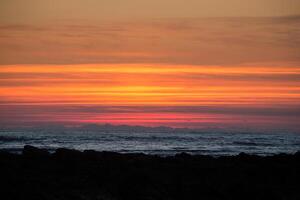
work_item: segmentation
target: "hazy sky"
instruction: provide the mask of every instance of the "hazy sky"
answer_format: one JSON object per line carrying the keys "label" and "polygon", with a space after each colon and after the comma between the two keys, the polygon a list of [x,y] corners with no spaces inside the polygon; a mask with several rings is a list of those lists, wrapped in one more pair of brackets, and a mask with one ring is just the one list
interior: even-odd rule
{"label": "hazy sky", "polygon": [[0,64],[68,64],[91,63],[158,63],[181,64],[210,65],[247,65],[252,64],[269,65],[282,65],[286,66],[295,65],[299,66],[300,60],[300,16],[293,17],[247,18],[228,18],[196,19],[186,18],[146,20],[119,22],[97,22],[67,21],[56,23],[52,22],[38,25],[12,24],[0,26]]}
{"label": "hazy sky", "polygon": [[21,124],[50,123],[103,123],[145,125],[164,125],[178,127],[202,127],[206,126],[260,128],[294,130],[299,131],[300,103],[300,0],[181,0],[15,0],[0,0],[0,126]]}
{"label": "hazy sky", "polygon": [[300,14],[300,0],[150,0],[64,0],[1,0],[0,5],[0,19],[2,23],[15,23],[24,22],[29,23],[53,20],[69,19],[92,20],[110,20],[117,19],[140,18],[158,18],[197,17],[220,17],[233,16],[237,17],[244,16],[275,16],[296,15]]}

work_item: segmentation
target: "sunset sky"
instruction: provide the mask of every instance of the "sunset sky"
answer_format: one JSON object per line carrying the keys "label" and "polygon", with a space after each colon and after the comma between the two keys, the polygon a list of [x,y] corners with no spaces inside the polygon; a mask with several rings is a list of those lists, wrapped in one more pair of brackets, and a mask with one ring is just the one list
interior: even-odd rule
{"label": "sunset sky", "polygon": [[16,126],[57,123],[62,124],[102,123],[137,125],[200,128],[233,128],[300,131],[300,0],[254,0],[250,1],[236,0],[105,0],[4,0],[0,2],[0,126]]}

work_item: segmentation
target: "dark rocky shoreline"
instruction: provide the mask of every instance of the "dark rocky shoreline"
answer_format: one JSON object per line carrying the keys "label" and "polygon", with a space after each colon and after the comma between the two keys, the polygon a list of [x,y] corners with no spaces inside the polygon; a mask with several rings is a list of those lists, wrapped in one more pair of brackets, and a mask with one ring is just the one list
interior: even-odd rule
{"label": "dark rocky shoreline", "polygon": [[205,199],[214,200],[221,199],[230,200],[237,199],[241,200],[270,199],[287,199],[300,200],[300,152],[293,155],[282,154],[264,157],[242,154],[235,156],[226,156],[215,158],[210,156],[192,155],[183,153],[168,157],[163,157],[141,154],[122,154],[111,152],[99,152],[88,150],[83,152],[66,149],[59,149],[51,154],[44,150],[29,146],[25,146],[21,155],[0,151],[1,199],[12,199],[51,200],[55,199],[60,200],[70,199],[75,200],[136,200],[169,200]]}

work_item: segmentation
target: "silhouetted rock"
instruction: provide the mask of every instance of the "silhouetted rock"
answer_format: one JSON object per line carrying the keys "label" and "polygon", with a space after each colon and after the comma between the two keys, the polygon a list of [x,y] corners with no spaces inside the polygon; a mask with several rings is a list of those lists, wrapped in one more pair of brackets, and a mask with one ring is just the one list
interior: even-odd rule
{"label": "silhouetted rock", "polygon": [[22,152],[24,156],[29,157],[44,157],[49,155],[49,152],[47,150],[34,147],[35,146],[25,145]]}
{"label": "silhouetted rock", "polygon": [[81,151],[66,149],[57,149],[55,153],[49,154],[44,150],[29,146],[25,146],[22,155],[0,152],[0,177],[1,199],[17,200],[26,199],[43,199],[50,200],[58,199],[65,200],[70,199],[79,200],[83,199],[90,200],[98,199],[107,200],[140,200],[163,199],[170,200],[195,199],[215,200],[220,199],[241,200],[265,199],[280,200],[300,200],[300,172],[300,161],[299,152],[292,155],[283,154],[265,157],[250,155],[242,153],[237,156],[224,156],[215,158],[211,156],[192,155],[185,153],[181,153],[174,156],[163,157],[140,154],[123,154],[112,152],[99,152],[91,150]]}
{"label": "silhouetted rock", "polygon": [[81,157],[83,153],[77,150],[62,148],[58,148],[53,155],[54,157],[62,159],[77,159]]}
{"label": "silhouetted rock", "polygon": [[296,157],[300,158],[300,151],[297,151],[295,154]]}
{"label": "silhouetted rock", "polygon": [[185,159],[193,157],[189,154],[184,152],[180,153],[179,153],[175,155],[175,158],[178,158]]}

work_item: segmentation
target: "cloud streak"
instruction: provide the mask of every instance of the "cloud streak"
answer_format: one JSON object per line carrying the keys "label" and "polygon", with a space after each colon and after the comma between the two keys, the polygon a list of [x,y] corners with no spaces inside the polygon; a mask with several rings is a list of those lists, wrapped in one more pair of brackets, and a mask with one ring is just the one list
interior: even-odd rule
{"label": "cloud streak", "polygon": [[166,125],[180,127],[222,126],[283,127],[287,129],[297,129],[300,115],[300,16],[290,17],[249,17],[215,18],[183,18],[117,21],[113,22],[96,21],[60,21],[54,24],[0,24],[0,125],[46,123],[101,123],[151,125]]}
{"label": "cloud streak", "polygon": [[300,68],[292,66],[287,67],[273,66],[210,66],[188,65],[142,64],[91,64],[63,65],[1,65],[0,70],[0,100],[1,113],[0,120],[2,124],[50,122],[63,123],[108,123],[125,124],[182,126],[193,127],[208,125],[222,125],[231,126],[255,124],[263,127],[272,125],[278,127],[282,126],[296,129],[300,115]]}
{"label": "cloud streak", "polygon": [[90,63],[160,63],[206,65],[237,65],[251,63],[291,63],[299,65],[300,59],[300,37],[300,16],[292,17],[266,17],[238,18],[201,18],[146,20],[107,23],[103,22],[83,22],[77,23],[71,22],[62,22],[55,25],[51,24],[43,25],[0,25],[0,64],[67,64]]}

